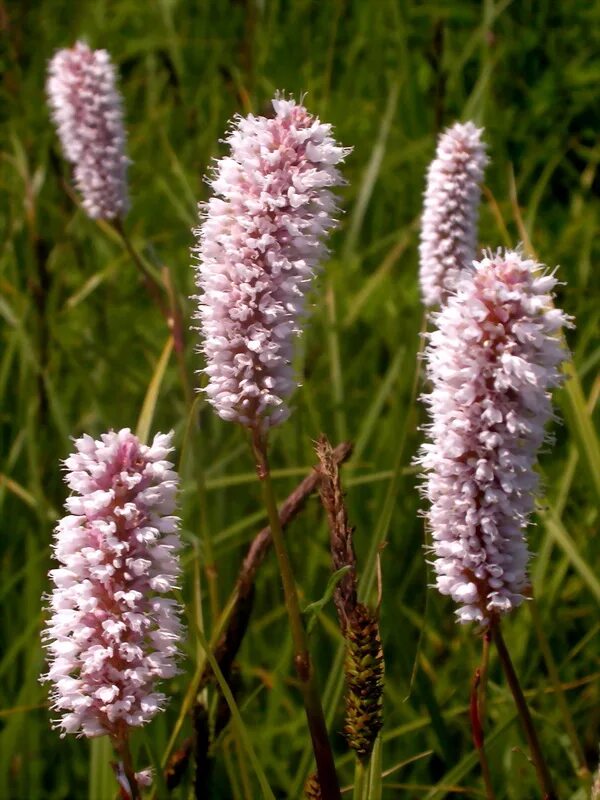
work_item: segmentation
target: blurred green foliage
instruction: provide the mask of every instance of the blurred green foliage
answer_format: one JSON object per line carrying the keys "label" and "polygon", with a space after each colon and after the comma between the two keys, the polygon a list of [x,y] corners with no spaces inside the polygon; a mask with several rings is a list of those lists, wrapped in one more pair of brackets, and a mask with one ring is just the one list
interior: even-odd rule
{"label": "blurred green foliage", "polygon": [[[65,189],[71,181],[44,104],[45,69],[52,52],[81,38],[109,50],[119,67],[128,123],[133,207],[126,224],[137,247],[169,266],[183,299],[194,291],[189,253],[197,203],[208,195],[202,177],[223,148],[219,141],[233,113],[262,112],[277,88],[305,97],[309,108],[334,124],[340,141],[355,148],[345,167],[344,217],[314,299],[314,310],[297,359],[301,382],[292,419],[273,436],[277,490],[282,498],[314,461],[312,442],[320,432],[357,442],[357,454],[343,473],[367,599],[375,601],[373,571],[378,542],[384,541],[382,627],[386,659],[383,797],[440,798],[460,792],[482,795],[467,713],[469,687],[481,645],[472,630],[455,625],[450,602],[428,591],[421,505],[411,462],[421,437],[416,356],[422,320],[416,281],[416,242],[424,175],[439,129],[461,117],[485,125],[491,158],[481,219],[481,244],[493,248],[525,241],[547,265],[561,264],[560,302],[578,323],[568,335],[577,380],[559,394],[554,443],[542,456],[544,495],[531,533],[533,581],[539,612],[589,767],[597,762],[599,710],[598,583],[598,437],[593,424],[600,363],[598,281],[600,5],[581,0],[418,2],[414,0],[204,0],[4,2],[0,2],[0,211],[0,517],[0,798],[87,798],[90,750],[87,740],[61,739],[51,729],[45,689],[37,683],[44,661],[39,639],[52,525],[66,496],[58,461],[70,451],[69,435],[135,425],[168,333],[118,240],[84,216]],[[211,617],[205,591],[206,533],[215,553],[220,604],[231,590],[245,546],[264,520],[245,435],[201,405],[199,431],[186,438],[187,415],[174,359],[161,384],[153,429],[175,429],[179,448],[184,440],[182,514],[186,549],[183,594],[192,615],[196,562],[200,567],[204,622],[210,631]],[[276,797],[298,797],[311,763],[303,712],[292,678],[291,647],[274,559],[269,558],[259,574],[254,614],[239,660],[241,717]],[[587,796],[527,605],[507,623],[505,633],[529,696],[562,799]],[[491,668],[488,709],[489,754],[499,799],[524,800],[538,795],[510,695],[494,658]],[[344,786],[352,782],[352,763],[342,738],[340,638],[331,606],[320,614],[311,637]],[[322,597],[329,573],[326,529],[316,499],[289,530],[288,539],[304,604]],[[228,728],[215,749],[213,798],[256,798],[261,792],[235,729]],[[172,682],[170,709],[134,740],[138,765],[160,760],[194,666],[197,647],[192,622],[183,673]],[[189,376],[202,365],[190,333],[186,357]],[[201,510],[196,481],[202,464],[208,487]],[[173,797],[188,797],[189,775]]]}

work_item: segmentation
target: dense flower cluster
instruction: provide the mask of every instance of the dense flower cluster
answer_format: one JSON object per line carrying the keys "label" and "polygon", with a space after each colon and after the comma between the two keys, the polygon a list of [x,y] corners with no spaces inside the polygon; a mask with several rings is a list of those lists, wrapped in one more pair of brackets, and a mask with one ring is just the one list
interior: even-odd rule
{"label": "dense flower cluster", "polygon": [[178,518],[174,516],[178,478],[167,458],[171,449],[172,434],[157,434],[150,446],[143,445],[128,429],[103,434],[98,441],[86,435],[75,441],[76,451],[66,459],[66,481],[73,494],[66,501],[67,516],[58,522],[55,534],[54,553],[61,566],[49,573],[55,586],[49,598],[51,617],[44,637],[50,656],[49,672],[42,679],[54,682],[53,707],[63,715],[59,724],[64,733],[81,733],[89,737],[104,734],[119,735],[125,726],[141,726],[150,720],[163,705],[166,697],[155,689],[156,681],[176,675],[176,658],[181,635],[180,610],[175,600],[164,596],[174,588],[179,574]]}
{"label": "dense flower cluster", "polygon": [[564,314],[552,305],[552,290],[558,281],[537,264],[510,251],[487,256],[463,273],[442,311],[433,315],[436,329],[430,334],[426,357],[432,392],[424,397],[430,413],[429,442],[422,447],[420,462],[426,471],[425,494],[429,502],[428,520],[435,555],[436,587],[459,603],[459,621],[489,622],[491,616],[508,611],[520,604],[527,585],[528,551],[524,535],[537,483],[534,466],[552,408],[549,390],[562,382],[559,367],[566,355],[558,333],[567,320]]}
{"label": "dense flower cluster", "polygon": [[129,162],[125,154],[125,136],[121,98],[116,88],[116,76],[109,54],[103,50],[93,50],[79,41],[73,48],[58,51],[49,63],[47,89],[49,102],[65,156],[74,166],[75,181],[83,199],[83,206],[91,218],[113,219],[124,216],[128,208],[126,171]]}
{"label": "dense flower cluster", "polygon": [[282,421],[289,414],[286,401],[296,385],[292,368],[293,342],[305,309],[305,298],[317,265],[326,252],[323,240],[335,223],[336,203],[330,188],[343,183],[337,167],[348,151],[335,143],[330,128],[293,101],[277,97],[272,101],[274,116],[237,118],[226,139],[232,153],[219,161],[210,182],[214,195],[201,209],[203,221],[198,231],[196,284],[202,291],[196,316],[200,323],[209,379],[206,393],[220,417],[251,427],[270,427]]}
{"label": "dense flower cluster", "polygon": [[439,139],[435,158],[429,167],[428,171],[421,228],[419,280],[423,302],[428,307],[439,305],[454,288],[461,269],[470,266],[476,254],[478,212],[480,200],[480,186],[487,161],[484,144],[481,139],[482,131],[471,122],[457,123],[442,134]]}

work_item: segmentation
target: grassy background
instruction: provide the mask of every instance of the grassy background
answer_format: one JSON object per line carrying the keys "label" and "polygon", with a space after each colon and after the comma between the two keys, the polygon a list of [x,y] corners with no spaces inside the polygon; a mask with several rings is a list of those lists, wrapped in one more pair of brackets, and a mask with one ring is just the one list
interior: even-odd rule
{"label": "grassy background", "polygon": [[[133,207],[127,223],[134,242],[169,265],[183,297],[193,291],[189,252],[196,201],[207,196],[202,174],[222,149],[218,141],[232,113],[262,110],[276,89],[307,94],[308,107],[335,124],[339,141],[355,147],[345,169],[344,214],[300,350],[301,383],[294,415],[273,437],[279,496],[284,496],[313,461],[311,441],[323,430],[336,442],[349,436],[358,446],[344,475],[366,594],[372,600],[374,553],[384,539],[382,628],[387,668],[383,766],[388,771],[383,797],[433,798],[482,792],[466,710],[480,643],[471,629],[455,626],[450,602],[427,590],[422,523],[411,460],[420,440],[421,410],[415,400],[415,370],[422,315],[417,290],[416,225],[426,169],[439,127],[468,117],[485,126],[491,153],[480,238],[485,247],[530,242],[543,262],[561,265],[560,302],[578,323],[569,336],[575,376],[557,396],[556,443],[543,454],[544,498],[529,537],[537,556],[531,568],[541,618],[569,704],[578,740],[590,767],[596,764],[598,743],[600,546],[597,539],[600,451],[592,417],[598,394],[598,214],[600,6],[583,0],[568,2],[443,2],[266,0],[119,2],[47,0],[38,4],[1,2],[0,193],[0,438],[0,798],[68,798],[112,796],[98,789],[98,765],[90,777],[89,742],[51,732],[45,690],[36,680],[42,669],[40,596],[46,589],[51,531],[65,495],[58,463],[70,451],[69,435],[135,425],[167,336],[164,323],[142,290],[135,270],[119,242],[79,211],[62,187],[70,172],[61,158],[44,101],[44,68],[53,51],[80,38],[110,50],[120,70],[128,124]],[[182,512],[186,544],[184,596],[192,615],[195,566],[200,565],[205,625],[211,627],[204,577],[208,531],[217,562],[220,603],[230,591],[245,545],[264,521],[244,433],[200,407],[200,430],[189,442],[197,458],[184,457]],[[297,797],[311,763],[302,709],[292,682],[291,646],[273,557],[260,570],[254,616],[239,658],[242,718],[273,790],[280,797]],[[529,696],[562,799],[588,796],[527,605],[507,623],[505,633]],[[538,795],[511,699],[494,658],[489,685],[489,753],[499,799],[524,800]],[[330,606],[315,625],[312,641],[344,785],[352,781],[352,765],[341,736],[340,636]],[[305,602],[322,596],[328,573],[327,534],[315,498],[287,536]],[[217,747],[213,798],[259,798],[253,768],[231,727]],[[137,764],[161,757],[194,665],[196,644],[191,634],[184,673],[171,683],[171,708],[136,738]],[[175,429],[178,448],[185,437],[186,413],[175,362],[170,361],[161,385],[152,430]],[[202,510],[194,486],[203,463],[208,494]],[[190,376],[201,364],[189,336],[187,361]],[[185,798],[189,783],[173,794]]]}

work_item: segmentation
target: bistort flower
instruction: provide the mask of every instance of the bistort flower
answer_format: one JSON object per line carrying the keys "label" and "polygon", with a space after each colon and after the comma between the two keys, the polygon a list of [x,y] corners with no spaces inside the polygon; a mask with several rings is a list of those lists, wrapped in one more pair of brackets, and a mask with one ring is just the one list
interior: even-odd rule
{"label": "bistort flower", "polygon": [[310,115],[304,106],[278,96],[272,101],[274,116],[236,118],[226,140],[232,153],[218,161],[210,183],[215,195],[201,207],[202,222],[198,231],[196,282],[202,292],[196,316],[200,323],[208,378],[207,396],[221,418],[256,428],[266,428],[282,421],[289,413],[286,401],[296,385],[291,364],[294,335],[298,334],[305,309],[305,302],[316,268],[326,252],[323,240],[335,224],[336,204],[331,188],[343,183],[337,166],[349,151],[337,145],[331,134],[331,126]]}
{"label": "bistort flower", "polygon": [[529,555],[524,533],[532,509],[538,480],[533,468],[544,437],[544,426],[552,414],[550,389],[561,384],[560,364],[567,357],[558,332],[569,321],[552,303],[555,276],[517,252],[499,252],[474,263],[471,270],[465,270],[441,311],[432,315],[436,328],[430,335],[426,352],[427,374],[433,389],[424,397],[432,421],[426,428],[429,440],[422,448],[419,461],[426,471],[424,493],[431,506],[426,514],[433,543],[437,589],[459,603],[458,619],[488,624],[494,616],[510,611],[521,603],[528,585],[527,566]]}
{"label": "bistort flower", "polygon": [[125,135],[121,97],[116,87],[116,74],[108,53],[104,50],[91,50],[86,44],[79,42],[71,49],[63,49],[57,52],[49,63],[47,86],[48,99],[65,156],[74,166],[75,182],[82,196],[83,207],[91,218],[112,219],[124,216],[129,207],[126,172],[129,161],[125,154]]}
{"label": "bistort flower", "polygon": [[171,450],[172,434],[157,434],[150,446],[143,445],[128,429],[103,434],[98,441],[86,435],[75,441],[76,451],[66,459],[66,482],[73,493],[65,502],[68,514],[56,524],[54,554],[61,566],[50,572],[54,588],[49,598],[50,619],[43,638],[50,655],[49,671],[41,680],[53,682],[52,707],[62,715],[57,724],[64,733],[79,733],[89,737],[105,734],[119,738],[126,726],[139,726],[148,722],[164,706],[165,696],[155,689],[157,681],[175,676],[178,645],[182,632],[178,602],[166,595],[175,587],[179,573],[179,519],[174,516],[178,478],[167,458]]}
{"label": "bistort flower", "polygon": [[483,132],[470,121],[464,124],[456,123],[439,137],[436,155],[428,170],[421,227],[419,279],[423,303],[428,307],[436,306],[444,302],[449,292],[453,291],[460,272],[464,268],[470,266],[476,254],[477,224],[483,173],[488,161],[481,137]]}

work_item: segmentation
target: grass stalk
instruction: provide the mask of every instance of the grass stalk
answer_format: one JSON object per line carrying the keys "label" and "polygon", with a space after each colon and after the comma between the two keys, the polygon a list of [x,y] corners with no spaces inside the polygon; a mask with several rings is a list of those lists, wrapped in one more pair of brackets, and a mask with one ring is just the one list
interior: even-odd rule
{"label": "grass stalk", "polygon": [[353,800],[365,800],[365,790],[367,774],[367,770],[365,764],[360,760],[356,758],[355,763],[353,789]]}
{"label": "grass stalk", "polygon": [[257,474],[262,486],[263,496],[271,530],[271,536],[279,567],[284,593],[285,604],[288,616],[295,653],[294,659],[296,671],[299,679],[323,800],[341,800],[341,794],[317,683],[316,674],[310,656],[307,637],[302,617],[293,573],[284,539],[269,467],[266,437],[254,430],[253,435],[253,449],[256,460]]}
{"label": "grass stalk", "polygon": [[[266,526],[256,535],[250,545],[240,568],[235,586],[212,627],[209,644],[211,652],[215,652],[220,642],[226,635],[229,623],[234,617],[239,604],[246,599],[253,583],[258,569],[270,547],[271,541],[270,527]],[[203,657],[198,659],[196,670],[184,698],[179,715],[171,733],[160,763],[165,767],[173,750],[187,714],[206,678],[207,670],[207,658],[205,652]],[[307,499],[319,483],[319,473],[314,469],[295,489],[281,506],[279,516],[282,528],[286,528],[302,509]],[[339,463],[345,462],[353,451],[350,443],[343,443],[334,449],[334,456]]]}
{"label": "grass stalk", "polygon": [[563,722],[573,750],[578,765],[577,774],[583,781],[590,782],[591,774],[587,764],[584,751],[578,736],[572,716],[561,683],[557,667],[543,625],[537,604],[533,597],[528,604],[532,619],[533,625],[555,695],[558,706],[563,718]]}
{"label": "grass stalk", "polygon": [[112,752],[111,743],[108,736],[99,736],[90,740],[90,756],[88,785],[89,789],[88,796],[88,800],[105,800],[106,797],[113,796],[117,789],[114,772],[111,766]]}
{"label": "grass stalk", "polygon": [[366,768],[367,772],[367,780],[365,790],[364,800],[381,800],[383,793],[382,747],[383,743],[381,732],[375,741],[371,755]]}
{"label": "grass stalk", "polygon": [[189,379],[185,362],[185,345],[184,326],[181,311],[170,272],[166,266],[163,270],[163,280],[161,281],[138,252],[119,218],[113,224],[114,229],[118,235],[124,247],[140,274],[150,297],[164,317],[172,337],[185,401],[187,409],[193,407],[194,394]]}
{"label": "grass stalk", "polygon": [[334,415],[337,439],[344,440],[347,436],[347,425],[344,407],[344,385],[343,372],[341,364],[340,341],[335,293],[331,281],[325,288],[325,297],[328,319],[327,339],[332,379],[332,388],[334,400]]}
{"label": "grass stalk", "polygon": [[232,692],[212,652],[210,644],[206,639],[202,631],[196,628],[196,635],[205,653],[205,657],[209,663],[218,684],[231,713],[231,717],[238,741],[242,744],[254,771],[265,800],[275,800],[275,797],[269,785],[263,769],[256,756],[249,733],[243,722]]}
{"label": "grass stalk", "polygon": [[164,290],[159,281],[134,247],[132,242],[124,227],[121,219],[117,218],[113,223],[113,227],[126,251],[142,278],[148,294],[164,316],[168,318],[168,311],[165,304],[163,294]]}

